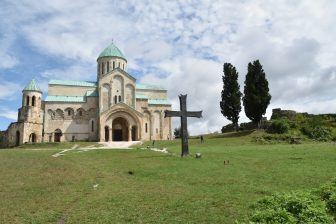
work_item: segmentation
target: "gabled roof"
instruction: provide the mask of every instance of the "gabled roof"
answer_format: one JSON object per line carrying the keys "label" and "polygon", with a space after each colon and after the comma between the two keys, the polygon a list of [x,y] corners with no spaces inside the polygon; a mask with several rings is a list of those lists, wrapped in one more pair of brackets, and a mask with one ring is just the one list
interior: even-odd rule
{"label": "gabled roof", "polygon": [[168,101],[167,99],[149,99],[148,102],[148,104],[155,105],[171,105]]}
{"label": "gabled roof", "polygon": [[24,91],[35,91],[39,92],[43,93],[42,92],[38,85],[36,84],[35,79],[32,79],[28,84],[23,90]]}
{"label": "gabled roof", "polygon": [[95,90],[90,90],[86,92],[86,96],[93,97],[98,97],[98,92]]}
{"label": "gabled roof", "polygon": [[123,74],[133,80],[136,81],[135,77],[134,77],[125,71],[118,67],[114,69],[105,74],[104,75],[104,76],[108,76],[108,75],[112,74],[117,71]]}
{"label": "gabled roof", "polygon": [[138,93],[136,93],[136,99],[149,99],[149,97],[144,94]]}
{"label": "gabled roof", "polygon": [[50,80],[49,83],[49,85],[61,85],[74,86],[91,87],[97,87],[97,82],[88,81],[84,81],[68,80]]}
{"label": "gabled roof", "polygon": [[100,54],[98,58],[105,57],[118,57],[122,58],[126,60],[125,56],[123,54],[119,49],[119,48],[114,45],[114,43],[112,43],[106,47]]}
{"label": "gabled roof", "polygon": [[64,96],[52,95],[48,95],[45,100],[45,102],[86,102],[85,96]]}
{"label": "gabled roof", "polygon": [[142,83],[138,83],[140,84],[136,84],[136,89],[151,90],[167,90],[161,86],[152,84]]}

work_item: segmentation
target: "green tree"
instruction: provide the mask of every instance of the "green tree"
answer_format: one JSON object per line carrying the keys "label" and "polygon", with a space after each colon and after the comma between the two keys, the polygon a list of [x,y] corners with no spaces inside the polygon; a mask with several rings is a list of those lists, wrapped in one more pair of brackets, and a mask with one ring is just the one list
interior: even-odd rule
{"label": "green tree", "polygon": [[252,121],[258,124],[258,127],[260,127],[260,123],[262,119],[262,115],[264,115],[269,104],[270,104],[271,96],[269,92],[268,82],[266,78],[266,75],[258,59],[252,63],[248,63],[248,71],[246,77],[244,91],[243,103],[245,111],[246,116]]}
{"label": "green tree", "polygon": [[175,128],[174,131],[174,137],[176,138],[180,138],[181,131],[181,127],[177,127],[179,128]]}
{"label": "green tree", "polygon": [[223,69],[224,75],[222,76],[223,82],[223,89],[221,94],[221,98],[222,100],[220,103],[221,112],[227,119],[231,121],[234,126],[236,131],[238,130],[238,126],[239,114],[241,110],[241,100],[242,94],[240,91],[240,87],[238,83],[238,73],[233,65],[229,63],[224,63]]}
{"label": "green tree", "polygon": [[[175,138],[181,138],[181,127],[178,127],[174,129],[174,133],[173,133]],[[189,138],[189,133],[187,130],[187,135]]]}

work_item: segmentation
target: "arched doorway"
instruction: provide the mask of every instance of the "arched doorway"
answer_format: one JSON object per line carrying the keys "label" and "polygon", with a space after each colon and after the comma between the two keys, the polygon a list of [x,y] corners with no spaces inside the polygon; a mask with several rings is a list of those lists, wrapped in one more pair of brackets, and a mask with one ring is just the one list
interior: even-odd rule
{"label": "arched doorway", "polygon": [[29,142],[31,143],[35,143],[36,141],[36,134],[35,133],[31,133],[29,137]]}
{"label": "arched doorway", "polygon": [[126,119],[121,117],[117,117],[119,118],[114,119],[112,124],[113,130],[113,141],[128,141],[128,137],[129,133],[128,128],[128,123]]}
{"label": "arched doorway", "polygon": [[60,142],[61,141],[62,131],[60,129],[56,129],[54,133],[54,142]]}
{"label": "arched doorway", "polygon": [[16,131],[16,141],[15,145],[18,146],[19,146],[20,142],[20,132],[18,131]]}
{"label": "arched doorway", "polygon": [[109,127],[107,126],[106,125],[104,131],[105,129],[105,142],[108,142],[109,140]]}

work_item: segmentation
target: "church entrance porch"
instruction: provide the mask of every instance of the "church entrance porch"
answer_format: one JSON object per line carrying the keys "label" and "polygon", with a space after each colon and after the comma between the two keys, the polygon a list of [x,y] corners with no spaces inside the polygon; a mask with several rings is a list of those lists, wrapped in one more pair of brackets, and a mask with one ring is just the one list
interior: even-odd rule
{"label": "church entrance porch", "polygon": [[129,139],[128,122],[125,118],[119,117],[115,119],[114,118],[112,125],[113,132],[112,130],[113,137],[112,140],[115,141],[128,141]]}
{"label": "church entrance porch", "polygon": [[[101,142],[106,142],[104,134],[109,135],[108,143],[116,142],[118,144],[123,142],[127,142],[136,141],[141,139],[141,120],[138,118],[143,116],[132,108],[130,108],[122,103],[119,103],[110,109],[110,111],[104,112],[102,115],[100,123],[100,134],[99,138]],[[106,125],[109,129],[107,130],[103,130]]]}

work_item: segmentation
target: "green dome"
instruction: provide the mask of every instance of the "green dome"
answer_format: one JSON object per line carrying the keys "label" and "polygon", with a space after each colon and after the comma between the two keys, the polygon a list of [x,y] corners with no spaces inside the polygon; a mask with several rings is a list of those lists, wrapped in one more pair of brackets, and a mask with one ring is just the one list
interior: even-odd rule
{"label": "green dome", "polygon": [[32,79],[29,83],[23,90],[24,91],[31,91],[42,92],[38,85],[36,83],[34,79]]}
{"label": "green dome", "polygon": [[98,59],[102,57],[118,57],[122,58],[126,60],[125,57],[121,51],[112,43],[104,49],[100,54],[98,58]]}

